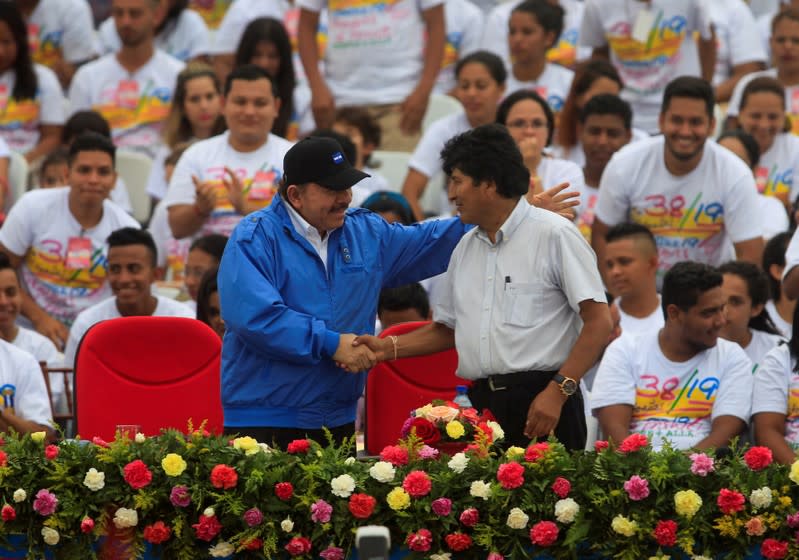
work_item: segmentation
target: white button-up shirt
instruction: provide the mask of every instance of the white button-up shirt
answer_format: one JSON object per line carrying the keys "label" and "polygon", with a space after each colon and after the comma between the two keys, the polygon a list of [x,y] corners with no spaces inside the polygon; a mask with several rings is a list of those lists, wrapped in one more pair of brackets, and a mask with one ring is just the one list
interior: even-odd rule
{"label": "white button-up shirt", "polygon": [[466,234],[454,250],[445,279],[446,287],[440,301],[434,305],[434,320],[453,328],[459,358],[458,375],[468,379],[484,378],[490,375],[534,370],[557,371],[569,355],[582,327],[579,311],[580,301],[606,302],[605,296],[594,253],[574,224],[552,212],[532,207],[522,198],[496,235],[496,242],[492,243],[484,231],[476,228]]}
{"label": "white button-up shirt", "polygon": [[285,205],[293,226],[297,233],[310,243],[311,246],[315,249],[323,263],[327,272],[327,263],[328,243],[330,235],[333,230],[327,231],[324,237],[321,236],[316,228],[308,223],[291,205],[288,201],[285,201]]}

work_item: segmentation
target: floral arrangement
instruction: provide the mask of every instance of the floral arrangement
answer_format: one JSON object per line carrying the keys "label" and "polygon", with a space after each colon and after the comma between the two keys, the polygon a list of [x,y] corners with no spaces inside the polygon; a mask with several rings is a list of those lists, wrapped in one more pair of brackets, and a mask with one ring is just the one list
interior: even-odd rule
{"label": "floral arrangement", "polygon": [[95,557],[100,537],[125,546],[113,558],[136,558],[148,547],[153,556],[179,560],[201,558],[317,558],[341,560],[352,552],[355,529],[362,525],[385,525],[411,558],[453,559],[460,558],[616,558],[622,560],[684,558],[703,560],[712,558],[741,559],[754,550],[768,560],[799,558],[799,462],[789,467],[774,464],[769,450],[758,446],[722,457],[669,449],[653,452],[645,436],[632,435],[616,446],[598,441],[594,452],[570,453],[554,440],[498,451],[482,436],[472,449],[445,457],[413,432],[375,458],[356,460],[348,448],[297,439],[282,452],[246,437],[231,440],[190,429],[188,435],[171,429],[158,436],[70,442],[47,446],[42,433],[23,436],[9,435],[0,447],[0,540],[18,534],[26,535],[29,559],[54,553],[63,558]]}
{"label": "floral arrangement", "polygon": [[401,430],[402,437],[407,438],[413,431],[426,445],[435,446],[444,443],[462,444],[464,448],[470,444],[474,450],[480,446],[480,442],[485,439],[489,443],[503,438],[504,434],[501,428],[491,413],[487,409],[481,414],[471,407],[462,407],[452,401],[434,400],[433,402],[411,412],[410,418],[405,422]]}

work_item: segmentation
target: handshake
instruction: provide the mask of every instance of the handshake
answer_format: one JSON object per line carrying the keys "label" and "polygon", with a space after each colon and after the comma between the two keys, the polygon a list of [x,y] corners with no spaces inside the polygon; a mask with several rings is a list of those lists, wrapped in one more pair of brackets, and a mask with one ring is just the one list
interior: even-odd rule
{"label": "handshake", "polygon": [[393,345],[390,339],[381,339],[375,336],[367,335],[341,334],[339,344],[336,353],[331,357],[337,366],[351,373],[356,373],[370,369],[379,362],[384,361],[393,355]]}

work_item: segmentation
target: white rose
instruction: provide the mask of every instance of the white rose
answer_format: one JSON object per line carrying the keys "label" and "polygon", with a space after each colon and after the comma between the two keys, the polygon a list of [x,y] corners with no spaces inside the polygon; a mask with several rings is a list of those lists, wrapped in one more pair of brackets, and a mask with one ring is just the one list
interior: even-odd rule
{"label": "white rose", "polygon": [[433,554],[430,556],[430,560],[451,560],[451,553],[441,553],[437,554]]}
{"label": "white rose", "polygon": [[529,521],[529,516],[524,513],[520,508],[512,508],[507,518],[506,522],[507,526],[513,529],[524,529]]}
{"label": "white rose", "polygon": [[13,498],[14,502],[18,503],[22,502],[26,500],[27,495],[24,489],[18,488],[20,489],[15,490],[13,494]]}
{"label": "white rose", "polygon": [[394,467],[391,463],[384,461],[378,461],[370,468],[369,472],[371,477],[380,482],[385,483],[391,482],[394,478],[396,472]]}
{"label": "white rose", "polygon": [[231,544],[225,541],[222,541],[213,546],[209,548],[209,552],[210,556],[222,558],[227,557],[233,555],[235,551],[235,547]]}
{"label": "white rose", "polygon": [[459,452],[452,457],[448,463],[448,467],[453,471],[459,474],[463,472],[468,464],[469,460],[465,453]]}
{"label": "white rose", "polygon": [[118,508],[115,513],[113,521],[115,526],[120,529],[137,526],[138,522],[138,515],[136,509]]}
{"label": "white rose", "polygon": [[750,495],[750,501],[755,509],[764,509],[770,507],[772,500],[772,490],[768,487],[764,487],[752,491]]}
{"label": "white rose", "polygon": [[356,460],[356,458],[351,456],[349,457],[347,457],[344,462],[345,465],[350,465],[355,464]]}
{"label": "white rose", "polygon": [[288,516],[286,519],[282,520],[280,525],[282,530],[287,533],[289,533],[293,530],[294,524],[294,523]]}
{"label": "white rose", "polygon": [[343,498],[347,498],[352,494],[355,489],[355,481],[351,475],[347,474],[343,474],[331,480],[331,485],[332,493],[337,496]]}
{"label": "white rose", "polygon": [[481,498],[485,500],[489,500],[491,493],[491,485],[483,481],[472,481],[470,488],[470,495],[474,497]]}
{"label": "white rose", "polygon": [[145,442],[146,441],[146,437],[143,433],[139,432],[138,431],[135,435],[134,440],[135,442],[140,444]]}
{"label": "white rose", "polygon": [[554,511],[557,520],[562,523],[567,524],[572,523],[580,509],[580,507],[576,501],[571,498],[565,498],[567,499],[562,499],[556,502]]}
{"label": "white rose", "polygon": [[208,507],[204,509],[203,514],[204,516],[208,517],[212,517],[215,515],[215,511],[213,507]]}
{"label": "white rose", "polygon": [[260,443],[259,441],[258,445],[262,452],[268,454],[272,453],[272,449],[265,443]]}
{"label": "white rose", "polygon": [[494,421],[488,421],[487,424],[492,431],[493,440],[496,441],[504,438],[504,431],[498,423]]}
{"label": "white rose", "polygon": [[58,531],[49,527],[42,527],[41,534],[46,544],[53,546],[59,543],[60,537]]}
{"label": "white rose", "polygon": [[97,471],[95,468],[90,468],[87,472],[84,478],[83,483],[86,487],[93,491],[98,491],[104,488],[105,482],[105,476],[104,472]]}

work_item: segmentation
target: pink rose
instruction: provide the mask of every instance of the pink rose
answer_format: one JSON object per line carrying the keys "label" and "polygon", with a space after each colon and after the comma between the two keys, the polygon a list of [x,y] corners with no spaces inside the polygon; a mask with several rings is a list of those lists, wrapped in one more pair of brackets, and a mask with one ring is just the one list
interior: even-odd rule
{"label": "pink rose", "polygon": [[446,498],[438,498],[432,502],[431,506],[432,512],[439,516],[448,516],[451,512],[452,503],[450,499]]}
{"label": "pink rose", "polygon": [[624,489],[627,493],[630,499],[634,501],[639,501],[649,497],[650,492],[647,480],[636,475],[634,475],[624,483]]}
{"label": "pink rose", "polygon": [[690,457],[692,464],[690,468],[693,474],[703,477],[714,471],[714,459],[703,453],[692,453]]}
{"label": "pink rose", "polygon": [[423,416],[426,419],[432,422],[436,422],[438,421],[447,423],[455,419],[459,413],[459,409],[441,405],[443,406],[435,406],[428,410],[424,411]]}

